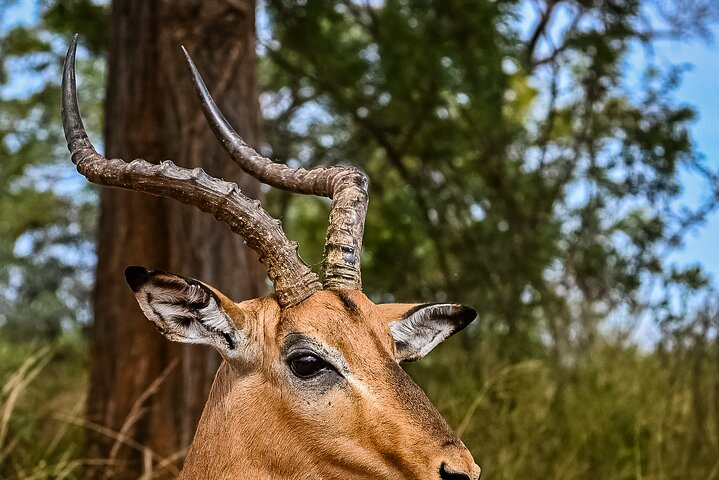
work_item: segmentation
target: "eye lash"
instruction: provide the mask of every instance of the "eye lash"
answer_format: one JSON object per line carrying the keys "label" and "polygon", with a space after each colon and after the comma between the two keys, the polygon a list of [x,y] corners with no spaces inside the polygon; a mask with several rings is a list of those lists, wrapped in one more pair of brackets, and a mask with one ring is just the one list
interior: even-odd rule
{"label": "eye lash", "polygon": [[315,351],[314,350],[302,349],[303,350],[292,351],[287,357],[287,362],[306,356],[312,356],[317,358],[327,363],[323,356]]}
{"label": "eye lash", "polygon": [[304,356],[311,356],[315,357],[320,360],[326,364],[328,369],[330,369],[334,371],[338,371],[335,365],[327,359],[325,355],[313,350],[304,349],[293,352],[287,356],[287,362],[300,358]]}

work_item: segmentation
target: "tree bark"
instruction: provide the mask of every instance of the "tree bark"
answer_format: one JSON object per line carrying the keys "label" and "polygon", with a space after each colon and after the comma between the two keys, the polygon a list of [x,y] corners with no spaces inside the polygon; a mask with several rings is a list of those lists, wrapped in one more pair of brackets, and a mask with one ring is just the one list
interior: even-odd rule
{"label": "tree bark", "polygon": [[[93,432],[88,439],[91,454],[120,462],[104,473],[113,478],[138,478],[147,468],[162,469],[159,458],[174,458],[177,466],[192,438],[219,361],[217,354],[210,349],[170,343],[158,334],[139,309],[122,275],[125,266],[137,264],[197,278],[211,284],[236,300],[260,296],[266,292],[266,274],[256,258],[229,229],[198,210],[179,203],[142,194],[106,189],[101,192],[97,272],[91,346],[91,373],[87,413]],[[255,78],[255,0],[166,0],[159,2],[140,0],[114,0],[113,5],[105,118],[106,156],[130,160],[139,156],[154,163],[169,158],[182,167],[203,167],[209,174],[238,182],[244,194],[256,198],[260,193],[259,185],[230,161],[204,122],[179,45],[187,47],[224,113],[249,144],[258,143],[258,114]],[[99,432],[98,425],[127,436],[130,442]],[[144,453],[127,445],[133,441],[148,448]],[[152,387],[169,367],[171,369],[156,389]],[[168,476],[173,468],[164,468]]]}

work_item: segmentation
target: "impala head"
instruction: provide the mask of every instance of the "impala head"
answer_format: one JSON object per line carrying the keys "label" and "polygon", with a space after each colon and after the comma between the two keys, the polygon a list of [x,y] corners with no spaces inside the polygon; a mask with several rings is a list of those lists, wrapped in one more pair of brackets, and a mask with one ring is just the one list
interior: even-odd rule
{"label": "impala head", "polygon": [[479,479],[479,470],[471,455],[420,389],[399,366],[400,362],[420,359],[435,346],[470,323],[477,316],[472,308],[451,304],[374,304],[361,292],[360,257],[367,200],[367,178],[355,168],[337,167],[294,170],[258,155],[234,132],[217,108],[188,55],[188,65],[209,124],[232,158],[247,172],[266,184],[300,193],[326,196],[333,200],[325,250],[324,283],[297,257],[297,245],[286,238],[278,222],[270,217],[258,203],[243,196],[235,184],[208,176],[201,169],[188,170],[167,162],[157,166],[139,159],[129,163],[116,159],[108,160],[96,151],[86,135],[77,104],[74,71],[76,40],[72,41],[65,64],[63,82],[63,121],[69,148],[78,171],[94,183],[170,197],[196,206],[226,223],[258,253],[275,287],[275,296],[236,303],[203,282],[142,267],[127,267],[126,278],[143,312],[168,339],[179,342],[208,344],[224,357],[183,470],[185,478],[256,478],[337,479],[341,478],[426,479]]}

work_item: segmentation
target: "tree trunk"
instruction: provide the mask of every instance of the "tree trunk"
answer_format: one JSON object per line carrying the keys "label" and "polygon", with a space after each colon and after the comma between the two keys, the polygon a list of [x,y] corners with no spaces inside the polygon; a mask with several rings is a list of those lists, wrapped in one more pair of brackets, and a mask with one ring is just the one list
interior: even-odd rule
{"label": "tree trunk", "polygon": [[[123,271],[126,266],[136,264],[197,278],[215,286],[237,301],[266,293],[265,273],[256,258],[230,230],[199,210],[170,200],[116,190],[102,190],[101,197],[97,275],[91,345],[91,376],[87,408],[92,432],[88,438],[91,454],[121,462],[104,473],[113,478],[137,478],[150,466],[158,471],[161,458],[174,459],[174,465],[180,463],[192,438],[219,361],[212,349],[169,343],[142,314],[124,281]],[[256,144],[258,135],[258,115],[255,79],[255,0],[167,0],[160,2],[141,0],[117,0],[113,1],[106,108],[106,156],[130,160],[139,156],[155,163],[168,158],[185,167],[201,166],[212,175],[237,181],[245,195],[256,198],[260,193],[259,184],[244,174],[228,159],[205,123],[181,54],[180,45],[187,47],[224,113],[249,144]],[[99,426],[128,436],[130,440],[102,432]],[[168,368],[169,372],[156,389],[152,387]]]}

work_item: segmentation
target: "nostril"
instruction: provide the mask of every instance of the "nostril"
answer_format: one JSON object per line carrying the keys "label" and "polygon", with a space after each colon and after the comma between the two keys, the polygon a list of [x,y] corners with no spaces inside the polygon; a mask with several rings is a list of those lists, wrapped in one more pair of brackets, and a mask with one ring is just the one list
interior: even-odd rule
{"label": "nostril", "polygon": [[469,475],[461,472],[456,472],[449,469],[446,464],[443,463],[440,468],[440,480],[472,480]]}

